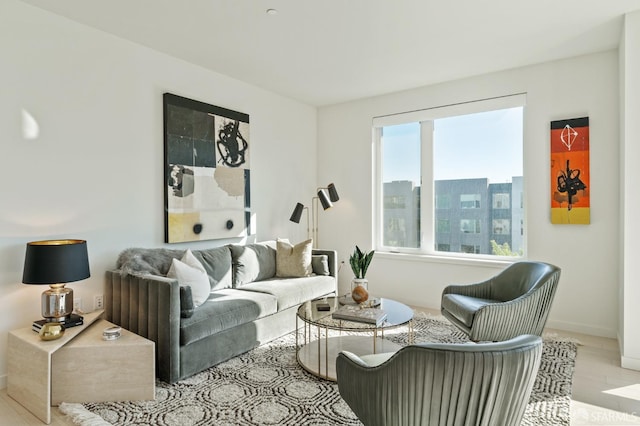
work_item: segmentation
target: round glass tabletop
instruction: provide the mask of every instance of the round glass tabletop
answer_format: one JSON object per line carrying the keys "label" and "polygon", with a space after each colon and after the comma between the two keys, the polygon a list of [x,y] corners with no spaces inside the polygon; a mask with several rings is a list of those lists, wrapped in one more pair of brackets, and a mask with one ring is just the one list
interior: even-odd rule
{"label": "round glass tabletop", "polygon": [[[332,316],[334,312],[342,306],[339,302],[339,297],[327,297],[303,303],[298,309],[297,316],[305,322],[314,325],[336,330],[351,330],[358,331],[393,328],[407,324],[413,317],[413,311],[409,306],[391,299],[381,298],[380,305],[375,307],[384,311],[388,315],[382,324],[378,325],[341,319],[334,319]],[[329,304],[329,310],[318,310],[318,304],[325,304]]]}

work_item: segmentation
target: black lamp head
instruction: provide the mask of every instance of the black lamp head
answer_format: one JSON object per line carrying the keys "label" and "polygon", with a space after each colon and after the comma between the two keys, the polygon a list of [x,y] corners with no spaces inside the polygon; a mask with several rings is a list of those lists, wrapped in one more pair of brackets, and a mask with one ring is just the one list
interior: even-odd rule
{"label": "black lamp head", "polygon": [[83,280],[90,277],[89,265],[86,240],[53,240],[29,242],[27,244],[22,283],[27,284],[52,284],[65,283]]}
{"label": "black lamp head", "polygon": [[303,204],[299,203],[297,203],[294,209],[290,218],[290,222],[291,221],[295,223],[299,223],[301,219],[301,218],[304,208]]}
{"label": "black lamp head", "polygon": [[317,194],[320,201],[324,210],[326,210],[332,207],[333,205],[331,202],[324,189],[320,189]]}
{"label": "black lamp head", "polygon": [[328,186],[329,197],[332,202],[336,202],[339,201],[339,196],[336,189],[335,185],[332,183],[331,182]]}

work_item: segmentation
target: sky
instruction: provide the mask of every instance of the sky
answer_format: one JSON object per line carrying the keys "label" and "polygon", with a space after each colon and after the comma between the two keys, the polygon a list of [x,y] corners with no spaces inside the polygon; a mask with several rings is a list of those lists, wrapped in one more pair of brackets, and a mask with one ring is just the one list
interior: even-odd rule
{"label": "sky", "polygon": [[[523,107],[465,115],[434,120],[434,180],[477,178],[488,178],[491,183],[511,182],[513,176],[522,176],[522,162]],[[385,127],[383,131],[383,181],[388,182],[396,180],[412,180],[419,186],[420,166],[420,126],[418,122]]]}

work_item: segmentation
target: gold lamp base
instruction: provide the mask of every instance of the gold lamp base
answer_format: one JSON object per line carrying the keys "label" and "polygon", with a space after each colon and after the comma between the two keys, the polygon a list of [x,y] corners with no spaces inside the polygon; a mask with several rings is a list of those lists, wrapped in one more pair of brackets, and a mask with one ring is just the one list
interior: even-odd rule
{"label": "gold lamp base", "polygon": [[65,284],[51,284],[49,289],[43,292],[41,298],[42,315],[47,321],[56,322],[63,322],[68,319],[73,311],[73,290],[65,287]]}

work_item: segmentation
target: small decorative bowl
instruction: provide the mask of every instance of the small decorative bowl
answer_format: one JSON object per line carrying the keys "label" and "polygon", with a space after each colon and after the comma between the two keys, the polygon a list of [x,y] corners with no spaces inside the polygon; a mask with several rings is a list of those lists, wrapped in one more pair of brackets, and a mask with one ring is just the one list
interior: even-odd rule
{"label": "small decorative bowl", "polygon": [[103,340],[114,340],[118,339],[121,335],[121,327],[117,326],[113,326],[107,328],[103,330]]}

